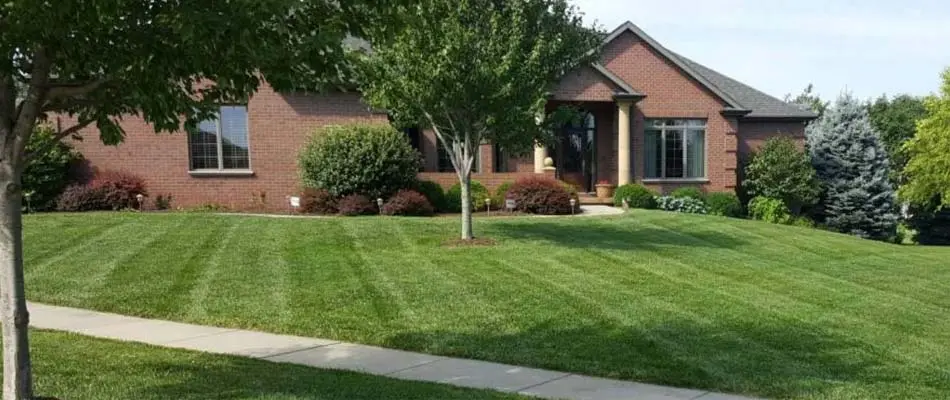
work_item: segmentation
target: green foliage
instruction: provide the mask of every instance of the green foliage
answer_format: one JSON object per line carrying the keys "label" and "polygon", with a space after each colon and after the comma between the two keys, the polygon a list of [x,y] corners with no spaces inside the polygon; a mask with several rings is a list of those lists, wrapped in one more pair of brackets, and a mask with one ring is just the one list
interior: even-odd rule
{"label": "green foliage", "polygon": [[27,152],[36,154],[32,157],[23,172],[22,179],[22,186],[26,199],[24,206],[30,209],[26,211],[46,211],[55,208],[57,198],[64,190],[69,182],[69,169],[82,158],[71,146],[56,139],[55,134],[51,126],[43,124],[36,127],[27,145]]}
{"label": "green foliage", "polygon": [[795,217],[792,217],[788,223],[789,225],[802,227],[809,228],[816,228],[817,224],[811,219],[806,216],[799,216]]}
{"label": "green foliage", "polygon": [[942,206],[950,206],[950,147],[950,67],[941,74],[943,80],[939,94],[926,98],[924,102],[928,115],[917,123],[917,135],[903,146],[909,159],[903,172],[907,182],[900,188],[901,197],[911,202],[925,206],[935,197],[942,199]]}
{"label": "green foliage", "polygon": [[940,209],[941,200],[936,196],[924,204],[912,204],[908,211],[910,216],[906,221],[907,227],[914,231],[912,239],[917,243],[927,245],[950,245],[950,208],[944,207]]}
{"label": "green foliage", "polygon": [[822,223],[836,231],[876,240],[891,240],[895,237],[898,218],[895,194],[890,178],[889,157],[878,135],[874,130],[869,120],[866,107],[848,94],[843,94],[823,116],[808,126],[806,130],[807,143],[813,166],[825,189],[817,216]]}
{"label": "green foliage", "polygon": [[[475,180],[471,180],[470,185],[470,193],[472,201],[473,209],[472,211],[481,211],[486,209],[485,199],[490,196],[489,191],[479,182]],[[445,196],[446,200],[446,211],[456,213],[461,211],[461,185],[458,183],[454,185],[447,191]]]}
{"label": "green foliage", "polygon": [[794,97],[790,94],[786,94],[784,98],[785,102],[798,105],[817,114],[820,118],[827,109],[829,105],[829,101],[823,101],[817,94],[813,92],[813,84],[809,84],[801,93]]}
{"label": "green foliage", "polygon": [[768,139],[759,151],[752,155],[751,159],[745,168],[745,178],[742,184],[747,193],[754,198],[759,196],[780,199],[793,210],[797,213],[800,209],[814,204],[818,201],[821,190],[820,183],[816,176],[816,172],[807,154],[790,138],[783,136],[776,136]]}
{"label": "green foliage", "polygon": [[495,193],[493,199],[493,208],[502,209],[508,196],[508,192],[514,182],[504,182],[496,188]]}
{"label": "green foliage", "polygon": [[681,198],[690,198],[705,202],[705,193],[700,189],[696,187],[681,187],[674,190],[670,193],[670,197]]}
{"label": "green foliage", "polygon": [[659,209],[667,211],[696,214],[708,214],[708,209],[702,200],[687,196],[680,197],[666,196],[657,196],[656,202]]}
{"label": "green foliage", "polygon": [[416,182],[416,177],[421,161],[418,153],[412,147],[406,136],[388,125],[366,125],[329,126],[321,129],[313,135],[299,156],[300,173],[304,186],[326,189],[331,194],[338,197],[354,194],[364,194],[372,198],[387,197],[401,189],[412,187]]}
{"label": "green foliage", "polygon": [[708,194],[706,197],[706,203],[709,210],[709,214],[737,218],[743,216],[743,208],[736,194],[732,192],[714,192]]}
{"label": "green foliage", "polygon": [[655,197],[659,194],[639,184],[625,184],[616,188],[614,196],[614,205],[619,207],[623,205],[623,201],[626,200],[629,207],[634,208],[653,209],[657,208]]}
{"label": "green foliage", "polygon": [[434,182],[426,180],[420,180],[414,185],[414,189],[425,197],[437,212],[443,212],[448,210],[445,192],[442,187],[442,186]]}
{"label": "green foliage", "polygon": [[785,203],[781,199],[758,196],[752,199],[748,206],[749,216],[754,219],[777,224],[786,224],[791,223],[794,219]]}
{"label": "green foliage", "polygon": [[901,149],[906,142],[915,136],[917,122],[927,115],[927,111],[921,98],[908,95],[901,95],[892,99],[882,96],[870,105],[868,109],[871,124],[880,135],[881,140],[889,155],[893,182],[900,182],[900,176],[907,161],[907,157]]}
{"label": "green foliage", "polygon": [[171,194],[158,194],[154,200],[154,208],[157,210],[170,210],[173,198]]}

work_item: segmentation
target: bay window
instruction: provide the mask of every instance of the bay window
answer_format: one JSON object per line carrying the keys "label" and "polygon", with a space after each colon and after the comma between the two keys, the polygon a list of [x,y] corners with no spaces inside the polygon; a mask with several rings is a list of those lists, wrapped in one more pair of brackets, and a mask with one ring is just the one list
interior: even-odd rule
{"label": "bay window", "polygon": [[698,179],[705,178],[705,141],[706,121],[695,119],[655,119],[646,121],[644,147],[644,162],[645,166],[644,177],[648,179]]}

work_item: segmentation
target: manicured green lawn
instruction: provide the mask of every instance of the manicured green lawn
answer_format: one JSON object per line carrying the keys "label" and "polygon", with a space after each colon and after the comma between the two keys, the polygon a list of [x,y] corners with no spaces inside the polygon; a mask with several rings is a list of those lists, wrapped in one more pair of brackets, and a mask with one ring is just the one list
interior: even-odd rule
{"label": "manicured green lawn", "polygon": [[25,218],[28,297],[34,301],[205,324],[320,337],[640,381],[771,397],[839,399],[878,398],[950,398],[950,249],[889,245],[816,230],[713,217],[638,211],[624,217],[477,219],[475,232],[499,240],[494,248],[443,248],[440,243],[457,235],[457,219],[397,219],[383,218],[281,219],[193,214],[134,214],[38,215]]}
{"label": "manicured green lawn", "polygon": [[443,385],[405,381],[347,372],[322,370],[286,364],[278,364],[237,357],[222,356],[95,339],[83,336],[45,331],[31,331],[36,390],[36,395],[57,397],[66,400],[134,399],[139,400],[200,399],[336,400],[419,399],[488,400],[511,400],[528,398],[487,391],[464,389]]}

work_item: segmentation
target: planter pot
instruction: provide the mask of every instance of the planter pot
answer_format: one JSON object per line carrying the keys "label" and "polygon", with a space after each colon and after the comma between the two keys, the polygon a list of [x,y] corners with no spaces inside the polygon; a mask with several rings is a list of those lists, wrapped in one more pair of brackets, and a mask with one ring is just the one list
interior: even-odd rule
{"label": "planter pot", "polygon": [[602,199],[608,199],[614,197],[615,186],[611,184],[595,184],[597,198]]}

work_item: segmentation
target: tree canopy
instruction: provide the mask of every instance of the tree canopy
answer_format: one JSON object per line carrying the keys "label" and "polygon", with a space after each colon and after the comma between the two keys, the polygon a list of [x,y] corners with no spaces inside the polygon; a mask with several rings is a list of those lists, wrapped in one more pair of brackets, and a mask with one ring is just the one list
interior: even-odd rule
{"label": "tree canopy", "polygon": [[798,105],[803,107],[806,109],[814,112],[820,116],[822,116],[829,106],[829,102],[822,100],[818,94],[813,92],[813,84],[808,84],[801,93],[794,97],[790,94],[787,94],[783,97],[785,102]]}
{"label": "tree canopy", "polygon": [[477,146],[485,142],[496,144],[513,153],[524,153],[538,141],[545,141],[547,137],[538,117],[544,115],[548,92],[564,74],[596,59],[602,36],[595,30],[584,26],[580,13],[565,0],[422,0],[401,9],[402,22],[394,32],[388,32],[392,40],[373,40],[374,52],[361,66],[361,83],[363,91],[372,105],[388,110],[399,123],[406,125],[421,124],[432,129],[448,153],[462,185],[463,219],[463,238],[471,238],[468,184]]}
{"label": "tree canopy", "polygon": [[939,196],[942,207],[950,206],[950,67],[942,73],[942,83],[939,93],[924,99],[927,116],[918,122],[916,136],[905,143],[903,148],[909,158],[904,171],[906,181],[900,191],[903,198],[916,204],[927,204]]}
{"label": "tree canopy", "polygon": [[900,182],[900,176],[907,161],[907,157],[902,150],[904,143],[915,136],[917,122],[925,116],[927,112],[922,99],[908,95],[899,95],[889,100],[887,96],[882,96],[869,105],[869,116],[875,129],[880,135],[882,141],[889,154],[895,182]]}

